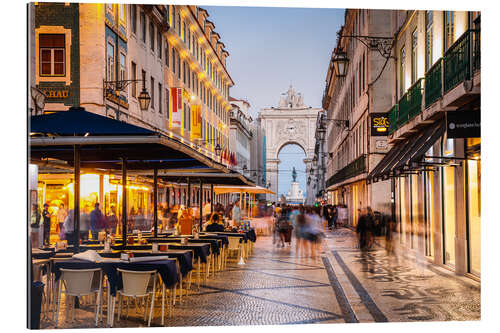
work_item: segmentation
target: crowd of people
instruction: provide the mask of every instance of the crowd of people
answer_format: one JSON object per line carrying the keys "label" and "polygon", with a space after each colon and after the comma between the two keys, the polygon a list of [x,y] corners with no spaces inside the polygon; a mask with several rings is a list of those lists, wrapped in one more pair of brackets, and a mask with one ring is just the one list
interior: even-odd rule
{"label": "crowd of people", "polygon": [[[348,210],[346,205],[332,205],[328,204],[311,206],[293,206],[273,203],[269,205],[260,205],[259,211],[266,215],[270,216],[273,226],[273,244],[279,247],[291,246],[292,238],[295,238],[295,255],[315,258],[319,254],[322,241],[325,236],[325,231],[331,231],[348,225]],[[74,239],[74,210],[69,210],[61,203],[54,215],[48,205],[44,203],[42,212],[37,205],[33,205],[30,224],[33,246],[47,246],[50,242],[50,233],[51,219],[55,219],[60,240],[67,240],[70,244]],[[387,251],[392,252],[392,237],[394,224],[388,216],[378,212],[374,212],[369,206],[358,210],[358,219],[355,229],[358,236],[358,245],[361,250],[369,250],[373,245],[376,236],[385,236]],[[93,207],[86,205],[81,208],[80,217],[80,240],[98,239],[99,232],[104,231],[110,234],[121,233],[121,224],[118,220],[115,207],[111,206],[106,215],[101,211],[99,203],[95,203]],[[230,230],[239,230],[242,225],[242,219],[244,215],[237,200],[224,206],[220,203],[212,203],[209,198],[202,207],[203,217],[202,229],[211,232]],[[194,218],[193,209],[182,206],[166,207],[160,205],[158,210],[159,230],[165,232],[180,231],[179,221],[184,217]],[[128,230],[152,230],[152,225],[137,218],[140,214],[132,208],[127,225]]]}

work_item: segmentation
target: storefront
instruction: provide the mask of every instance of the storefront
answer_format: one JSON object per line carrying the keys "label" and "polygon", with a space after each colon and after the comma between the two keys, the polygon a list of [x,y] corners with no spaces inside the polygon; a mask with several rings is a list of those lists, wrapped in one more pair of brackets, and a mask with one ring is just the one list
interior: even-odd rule
{"label": "storefront", "polygon": [[480,278],[481,239],[480,234],[481,226],[480,217],[481,207],[480,190],[481,172],[480,149],[480,138],[463,138],[457,137],[445,129],[443,120],[442,125],[432,125],[413,136],[396,144],[381,162],[384,166],[379,167],[378,171],[388,170],[385,174],[379,172],[369,175],[372,180],[392,178],[395,198],[394,207],[399,243],[403,247],[409,250],[408,254],[427,257],[431,262],[442,265],[460,274],[469,274]]}

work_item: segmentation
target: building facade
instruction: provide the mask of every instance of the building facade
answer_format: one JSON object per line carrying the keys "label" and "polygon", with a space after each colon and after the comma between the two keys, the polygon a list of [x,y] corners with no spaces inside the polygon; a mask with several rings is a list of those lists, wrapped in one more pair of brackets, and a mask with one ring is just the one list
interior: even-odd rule
{"label": "building facade", "polygon": [[[157,131],[174,139],[224,165],[229,167],[229,159],[217,155],[216,146],[229,146],[229,92],[234,83],[227,70],[226,62],[229,55],[206,10],[197,6],[78,3],[48,3],[38,2],[29,4],[29,40],[31,47],[28,53],[30,76],[30,114],[38,114],[67,110],[73,106],[81,106],[87,111]],[[85,169],[82,173],[81,205],[83,211],[99,201],[106,215],[112,210],[119,212],[121,199],[120,175]],[[38,180],[38,203],[48,203],[55,212],[61,202],[72,209],[73,169],[67,165],[61,169],[39,165],[36,172]],[[150,176],[137,173],[129,178],[128,208],[130,216],[139,215],[146,219],[152,215],[152,185]],[[200,204],[200,184],[171,183],[160,181],[158,202],[169,205]],[[146,90],[151,99],[147,109],[142,111],[139,101],[140,92]],[[205,183],[203,199],[210,197],[210,186]],[[221,201],[229,199],[226,195],[216,198]]]}
{"label": "building facade", "polygon": [[[269,201],[278,201],[278,174],[279,154],[282,148],[290,144],[295,144],[302,148],[306,156],[304,160],[306,167],[306,174],[310,172],[314,153],[315,141],[314,137],[317,115],[322,109],[320,108],[313,108],[304,104],[304,100],[301,93],[296,92],[294,88],[290,86],[287,92],[281,95],[279,106],[263,109],[259,113],[259,120],[261,127],[265,133],[265,167],[266,183],[271,190],[277,194],[267,194],[265,198]],[[310,204],[314,201],[308,200],[311,191],[308,186],[306,203]]]}
{"label": "building facade", "polygon": [[[387,133],[372,133],[372,122],[380,113],[387,112],[391,105],[391,86],[393,62],[387,60],[379,51],[368,48],[363,39],[345,37],[339,38],[336,47],[332,53],[332,60],[328,69],[323,104],[326,114],[324,125],[327,130],[325,149],[327,153],[325,158],[327,198],[330,203],[347,205],[350,226],[355,226],[359,215],[358,210],[363,207],[371,206],[375,211],[390,213],[390,181],[367,184],[367,177],[388,150],[387,141]],[[345,17],[345,21],[339,32],[339,36],[375,36],[385,38],[392,38],[391,10],[347,9]],[[346,73],[339,78],[334,71],[333,60],[338,53],[344,53],[348,60]]]}
{"label": "building facade", "polygon": [[[250,172],[249,177],[253,182],[259,186],[263,187],[267,187],[266,180],[266,171],[265,167],[266,163],[266,144],[265,132],[263,128],[261,127],[260,118],[256,118],[250,125],[250,129],[253,135],[252,141],[250,143]],[[258,198],[265,198],[265,195],[256,194]]]}
{"label": "building facade", "polygon": [[480,13],[460,11],[394,11],[392,17],[395,27],[395,42],[394,53],[396,69],[393,74],[392,95],[392,105],[389,112],[390,126],[389,144],[393,147],[370,175],[369,180],[375,182],[384,179],[391,179],[394,200],[393,213],[398,226],[399,243],[410,253],[425,257],[432,262],[454,271],[458,274],[480,279],[481,271],[481,187],[480,90],[481,86],[480,63]]}
{"label": "building facade", "polygon": [[[215,151],[216,145],[227,146],[229,133],[229,90],[234,84],[226,68],[228,53],[206,10],[197,6],[72,3],[39,3],[29,4],[34,10],[34,43],[33,64],[35,81],[33,87],[43,93],[45,101],[44,112],[65,111],[71,106],[82,106],[88,111],[156,130],[175,138],[214,159],[219,159]],[[148,110],[141,110],[138,97],[144,88],[151,98]]]}
{"label": "building facade", "polygon": [[232,169],[248,177],[251,173],[251,158],[250,154],[253,137],[253,133],[249,127],[253,120],[249,113],[250,104],[245,100],[241,100],[231,97],[229,98],[232,108],[230,112],[230,127],[229,146],[229,150],[235,154],[236,160],[236,164]]}

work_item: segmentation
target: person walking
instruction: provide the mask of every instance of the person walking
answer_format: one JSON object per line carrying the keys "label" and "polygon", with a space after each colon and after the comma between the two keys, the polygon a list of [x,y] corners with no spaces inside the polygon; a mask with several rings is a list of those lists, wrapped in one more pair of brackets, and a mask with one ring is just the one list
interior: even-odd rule
{"label": "person walking", "polygon": [[90,214],[90,228],[93,240],[97,240],[98,238],[98,234],[101,229],[103,215],[99,208],[99,203],[95,203],[94,209]]}
{"label": "person walking", "polygon": [[[90,217],[89,213],[90,207],[86,204],[82,209],[80,213],[80,239],[83,240],[88,240],[89,236]],[[94,235],[92,238],[94,239]]]}
{"label": "person walking", "polygon": [[67,215],[63,224],[63,230],[65,234],[65,237],[68,242],[68,246],[74,244],[74,210],[69,210]]}
{"label": "person walking", "polygon": [[51,221],[50,221],[52,216],[51,212],[49,210],[49,206],[46,202],[43,207],[44,207],[43,212],[42,210],[43,224],[43,245],[45,246],[49,246],[50,242],[50,233]]}
{"label": "person walking", "polygon": [[40,245],[40,240],[39,242],[40,234],[40,227],[41,213],[39,208],[37,204],[33,204],[32,206],[30,222],[31,232],[31,240],[32,248],[38,248]]}
{"label": "person walking", "polygon": [[56,220],[57,226],[59,230],[59,236],[61,240],[64,239],[64,235],[63,226],[65,219],[68,213],[67,212],[65,208],[63,203],[62,202],[59,206],[59,208],[56,215]]}
{"label": "person walking", "polygon": [[208,222],[212,213],[212,209],[211,200],[212,199],[208,198],[207,201],[203,207],[203,213],[205,216],[205,220]]}
{"label": "person walking", "polygon": [[240,226],[241,220],[241,212],[240,205],[239,201],[236,201],[232,210],[232,216],[233,226],[237,228],[241,227]]}
{"label": "person walking", "polygon": [[361,210],[361,213],[358,219],[358,223],[356,227],[356,231],[358,234],[359,244],[359,248],[363,251],[368,250],[372,245],[371,233],[373,228],[373,213],[370,207],[368,207]]}

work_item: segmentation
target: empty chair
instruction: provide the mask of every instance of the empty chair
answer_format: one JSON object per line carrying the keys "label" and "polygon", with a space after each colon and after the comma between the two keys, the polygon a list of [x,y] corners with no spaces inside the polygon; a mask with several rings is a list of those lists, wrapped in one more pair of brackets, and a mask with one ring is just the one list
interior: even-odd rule
{"label": "empty chair", "polygon": [[236,260],[238,260],[240,258],[242,249],[241,246],[240,241],[240,237],[228,237],[228,239],[229,243],[227,248],[228,254],[235,251],[237,252]]}
{"label": "empty chair", "polygon": [[[122,302],[124,296],[136,299],[138,297],[144,298],[151,297],[151,304],[148,323],[148,326],[150,326],[154,305],[154,297],[156,289],[156,270],[148,271],[135,271],[125,270],[118,268],[118,272],[122,275],[123,288],[118,291],[118,297],[120,298],[118,310],[118,320],[120,319]],[[144,309],[144,320],[146,320],[146,306]],[[114,318],[114,312],[111,317]],[[113,313],[115,307],[113,305]]]}
{"label": "empty chair", "polygon": [[59,282],[57,302],[57,307],[55,325],[57,327],[60,308],[61,294],[64,287],[64,293],[67,297],[67,302],[66,306],[69,310],[70,303],[72,306],[72,321],[74,317],[74,306],[76,297],[86,296],[93,294],[97,294],[96,300],[95,317],[95,323],[97,327],[99,310],[101,306],[102,284],[102,270],[98,267],[93,269],[61,269],[62,273]]}

